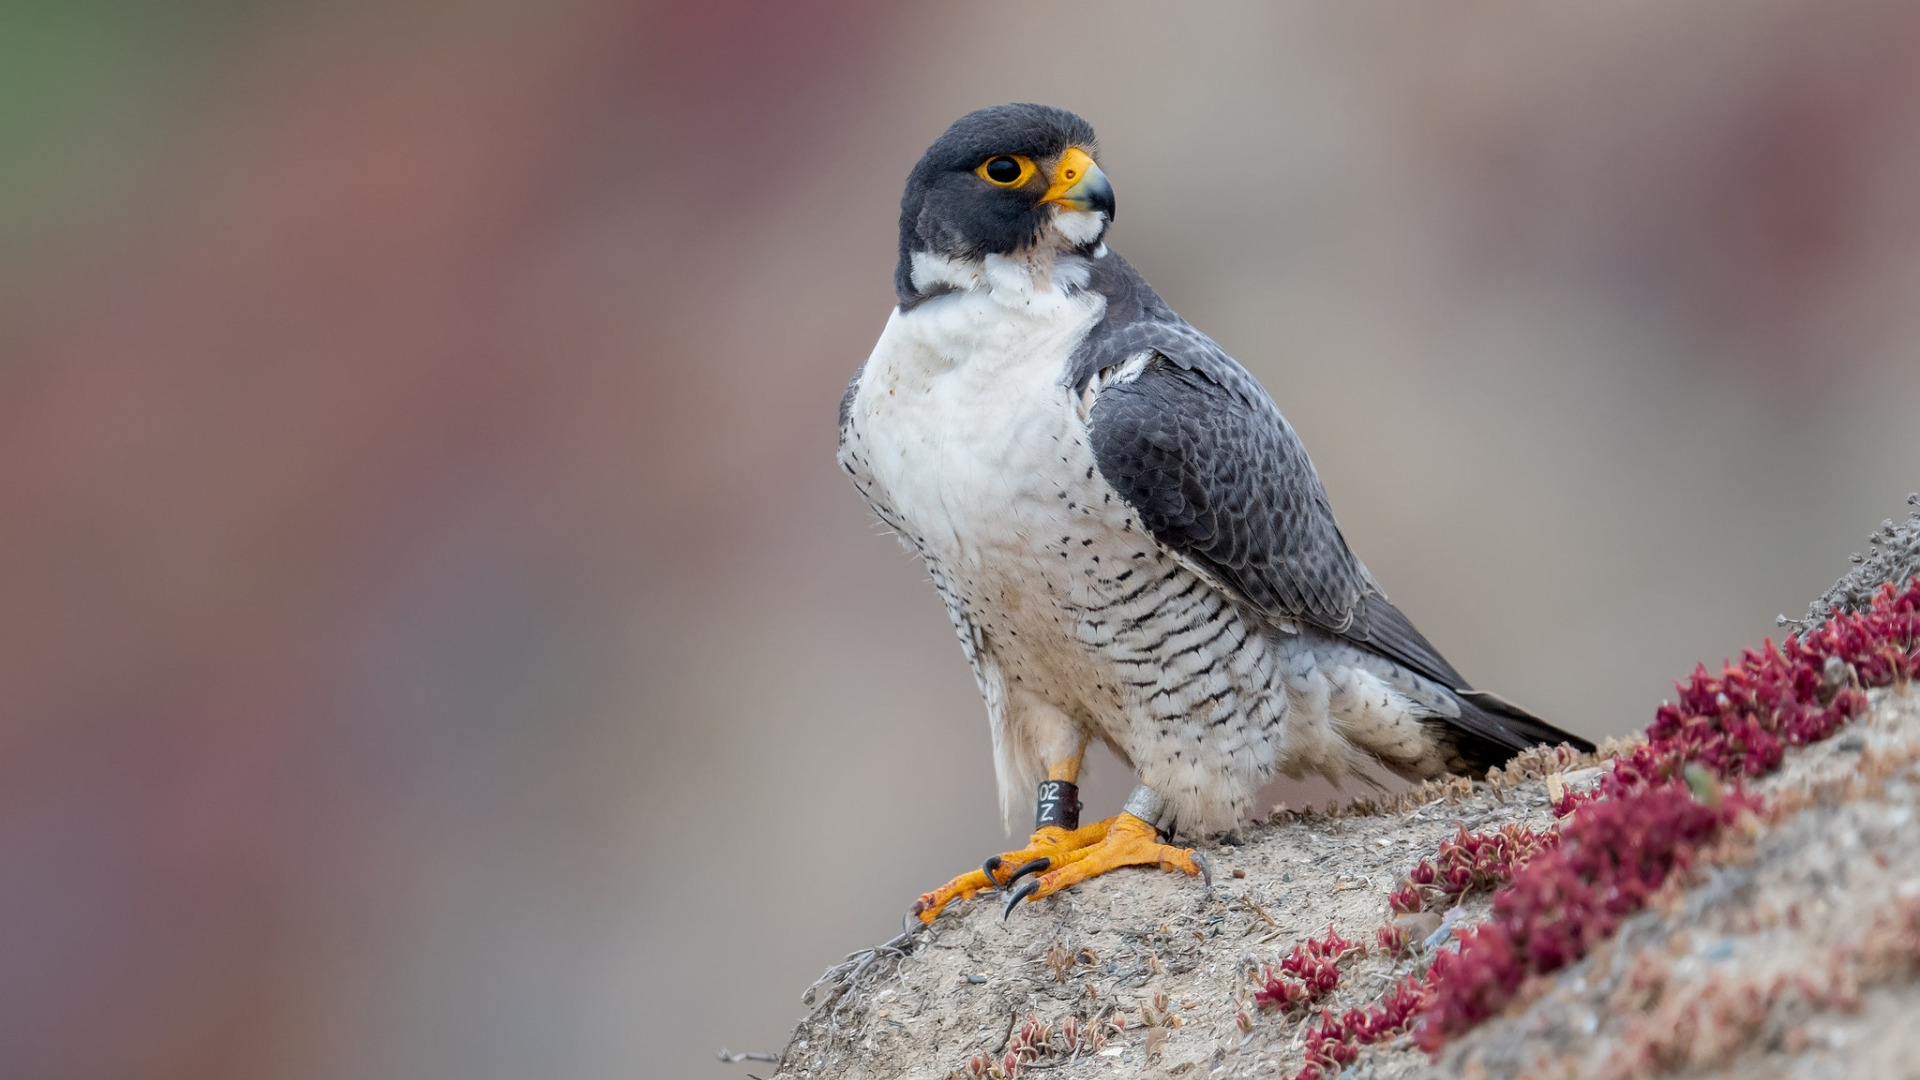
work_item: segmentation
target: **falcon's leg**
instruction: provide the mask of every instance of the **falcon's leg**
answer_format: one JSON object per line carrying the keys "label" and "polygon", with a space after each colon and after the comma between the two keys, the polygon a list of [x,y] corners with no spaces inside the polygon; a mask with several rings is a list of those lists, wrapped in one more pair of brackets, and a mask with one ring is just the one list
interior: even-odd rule
{"label": "falcon's leg", "polygon": [[1035,829],[1026,848],[988,857],[981,869],[960,875],[934,891],[921,895],[910,910],[926,925],[930,924],[952,900],[969,898],[982,889],[995,889],[1025,874],[1044,871],[1105,838],[1112,818],[1084,826],[1078,825],[1079,809],[1076,781],[1081,762],[1081,753],[1048,767],[1048,779],[1040,784]]}
{"label": "falcon's leg", "polygon": [[1055,860],[1048,871],[1021,883],[1010,895],[1005,908],[1008,913],[1023,899],[1043,897],[1118,867],[1155,864],[1164,870],[1180,870],[1189,875],[1200,875],[1210,888],[1211,870],[1202,853],[1162,843],[1155,823],[1164,817],[1164,801],[1143,784],[1132,793],[1123,812],[1107,822],[1104,836],[1094,843],[1079,848]]}

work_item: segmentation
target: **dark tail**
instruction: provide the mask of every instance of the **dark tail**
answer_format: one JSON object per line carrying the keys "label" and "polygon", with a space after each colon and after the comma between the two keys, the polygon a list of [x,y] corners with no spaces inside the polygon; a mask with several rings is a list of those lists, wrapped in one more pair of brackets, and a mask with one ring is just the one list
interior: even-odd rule
{"label": "dark tail", "polygon": [[1480,773],[1503,764],[1521,751],[1533,746],[1567,744],[1584,754],[1596,748],[1590,741],[1557,728],[1494,693],[1475,690],[1458,690],[1454,695],[1460,703],[1462,715],[1458,721],[1448,721],[1457,753],[1472,772]]}
{"label": "dark tail", "polygon": [[1474,689],[1385,596],[1375,591],[1364,594],[1352,625],[1341,633],[1344,637],[1448,689],[1460,705],[1460,717],[1436,720],[1448,729],[1463,766],[1477,773],[1503,764],[1515,755],[1533,746],[1567,743],[1583,753],[1595,750],[1593,743],[1557,728],[1494,693]]}

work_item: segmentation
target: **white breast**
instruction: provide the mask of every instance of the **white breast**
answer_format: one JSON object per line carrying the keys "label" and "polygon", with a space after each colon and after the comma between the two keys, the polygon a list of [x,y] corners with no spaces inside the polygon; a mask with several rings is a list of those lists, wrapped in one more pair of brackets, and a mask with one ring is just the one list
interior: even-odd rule
{"label": "white breast", "polygon": [[984,274],[993,284],[932,298],[908,312],[894,311],[862,373],[850,413],[850,431],[840,456],[884,517],[931,560],[955,567],[991,558],[996,550],[1032,550],[1033,500],[1054,501],[1065,467],[1056,448],[1077,420],[1063,379],[1068,356],[1103,312],[1104,300],[1096,294],[1039,283],[1019,264],[989,256]]}

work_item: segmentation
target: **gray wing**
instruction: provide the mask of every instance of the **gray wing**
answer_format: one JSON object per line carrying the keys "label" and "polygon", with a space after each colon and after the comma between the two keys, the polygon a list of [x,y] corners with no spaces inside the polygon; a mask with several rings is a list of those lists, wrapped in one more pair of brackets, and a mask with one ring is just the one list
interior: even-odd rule
{"label": "gray wing", "polygon": [[[1383,594],[1350,550],[1335,521],[1323,488],[1299,438],[1257,381],[1210,339],[1183,322],[1151,321],[1119,327],[1089,343],[1099,354],[1081,361],[1086,383],[1075,389],[1096,394],[1088,419],[1092,448],[1101,474],[1135,510],[1157,541],[1201,569],[1273,621],[1309,622],[1453,691],[1462,715],[1445,721],[1464,733],[1463,753],[1483,767],[1535,743],[1567,741],[1589,746],[1490,693],[1475,691]],[[1118,373],[1144,355],[1146,363],[1132,379]]]}
{"label": "gray wing", "polygon": [[1338,634],[1358,630],[1371,580],[1340,534],[1320,481],[1298,437],[1265,392],[1217,346],[1187,326],[1159,324],[1135,328],[1109,345],[1118,362],[1150,355],[1138,376],[1099,387],[1088,419],[1092,446],[1101,474],[1138,513],[1156,539],[1240,595],[1241,600],[1276,620],[1306,621]]}

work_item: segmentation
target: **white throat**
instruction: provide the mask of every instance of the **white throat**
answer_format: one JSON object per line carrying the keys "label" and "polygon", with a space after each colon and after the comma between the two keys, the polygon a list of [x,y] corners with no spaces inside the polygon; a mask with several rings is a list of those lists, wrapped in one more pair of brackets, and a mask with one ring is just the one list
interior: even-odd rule
{"label": "white throat", "polygon": [[1008,256],[990,254],[978,260],[955,259],[930,252],[915,252],[911,260],[911,282],[918,292],[929,295],[947,291],[991,293],[1004,302],[1021,303],[1048,292],[1075,292],[1085,289],[1091,277],[1090,259],[1105,258],[1108,249],[1102,243],[1088,256],[1034,252]]}
{"label": "white throat", "polygon": [[1107,224],[1104,213],[1060,210],[1038,244],[1028,250],[1010,255],[990,254],[974,260],[952,258],[927,251],[913,253],[911,261],[911,284],[924,295],[947,291],[989,292],[1006,301],[1027,303],[1037,294],[1053,291],[1070,292],[1085,289],[1090,277],[1089,259],[1103,259],[1109,252],[1102,242],[1087,257],[1073,253],[1100,238]]}

